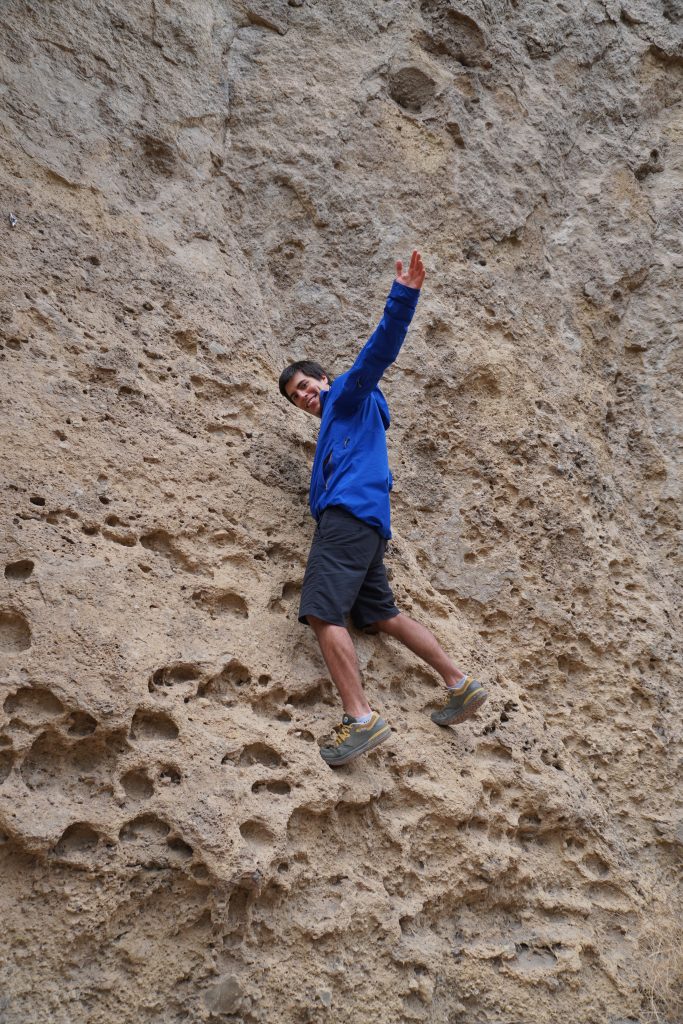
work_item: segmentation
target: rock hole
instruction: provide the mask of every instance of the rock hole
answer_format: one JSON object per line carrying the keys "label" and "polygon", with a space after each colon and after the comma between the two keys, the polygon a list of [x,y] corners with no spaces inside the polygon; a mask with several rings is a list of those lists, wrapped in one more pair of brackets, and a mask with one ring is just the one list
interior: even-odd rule
{"label": "rock hole", "polygon": [[200,667],[192,663],[178,662],[163,666],[152,673],[149,684],[149,689],[151,693],[156,688],[164,687],[169,688],[175,685],[195,681],[200,677],[201,673]]}
{"label": "rock hole", "polygon": [[197,348],[197,336],[194,330],[190,328],[186,329],[181,329],[174,332],[173,337],[177,345],[182,349],[189,352],[196,352]]}
{"label": "rock hole", "polygon": [[488,827],[486,820],[474,817],[466,823],[469,832],[470,831],[483,833],[487,831]]}
{"label": "rock hole", "polygon": [[174,837],[167,840],[169,850],[176,854],[178,857],[184,860],[190,859],[193,855],[193,848],[180,837]]}
{"label": "rock hole", "polygon": [[275,768],[283,765],[283,760],[280,754],[270,746],[262,743],[253,743],[243,748],[237,764],[242,767],[257,764],[270,768]]}
{"label": "rock hole", "polygon": [[110,529],[102,529],[102,535],[107,539],[122,546],[133,547],[137,545],[137,539],[135,535],[131,533],[116,532]]}
{"label": "rock hole", "polygon": [[7,749],[0,751],[0,786],[4,783],[10,774],[13,766],[14,758],[11,751]]}
{"label": "rock hole", "polygon": [[222,615],[229,615],[241,618],[248,618],[248,606],[246,601],[241,595],[229,590],[209,590],[203,589],[192,593],[192,599],[194,603],[208,611],[212,618]]}
{"label": "rock hole", "polygon": [[0,649],[8,653],[17,653],[28,649],[31,645],[31,631],[27,620],[21,613],[9,609],[0,611]]}
{"label": "rock hole", "polygon": [[516,946],[517,954],[515,965],[517,969],[527,973],[533,974],[544,973],[555,967],[557,961],[552,951],[530,949],[527,944],[521,943]]}
{"label": "rock hole", "polygon": [[563,771],[563,767],[557,754],[542,748],[540,756],[543,763],[547,766],[551,766],[559,771]]}
{"label": "rock hole", "polygon": [[[473,19],[438,0],[422,0],[420,8],[429,30],[423,37],[424,46],[433,53],[451,56],[465,67],[490,66],[490,61],[485,57],[486,43],[484,33]],[[473,96],[473,101],[479,99]]]}
{"label": "rock hole", "polygon": [[594,854],[590,854],[583,859],[583,863],[590,872],[599,877],[606,877],[609,873],[610,869],[608,864],[598,855]]}
{"label": "rock hole", "polygon": [[240,766],[246,766],[257,764],[267,767],[272,768],[278,767],[283,765],[283,759],[279,753],[271,747],[265,744],[255,743],[245,747],[242,752],[238,762]]}
{"label": "rock hole", "polygon": [[40,687],[30,688],[26,687],[20,689],[15,693],[8,696],[4,703],[4,709],[7,714],[18,717],[22,720],[31,723],[38,723],[48,718],[59,716],[64,710],[61,702],[48,689]]}
{"label": "rock hole", "polygon": [[174,766],[169,766],[167,765],[161,769],[159,776],[160,782],[165,785],[179,785],[181,781],[181,772]]}
{"label": "rock hole", "polygon": [[140,140],[144,157],[157,174],[169,177],[173,175],[177,159],[174,149],[170,144],[155,136],[144,134]]}
{"label": "rock hole", "polygon": [[233,891],[230,897],[227,915],[228,921],[233,929],[237,926],[242,930],[246,927],[250,901],[250,893],[245,887],[237,887]]}
{"label": "rock hole", "polygon": [[155,842],[165,838],[170,830],[170,826],[162,819],[152,814],[145,814],[137,817],[125,824],[120,830],[119,837],[123,842],[133,842],[137,841],[150,842]]}
{"label": "rock hole", "polygon": [[304,708],[317,706],[322,703],[332,706],[336,704],[338,700],[334,693],[332,684],[328,679],[323,679],[314,684],[311,688],[300,693],[293,693],[288,695],[288,703],[296,707],[302,707]]}
{"label": "rock hole", "polygon": [[69,735],[80,736],[85,736],[90,735],[96,730],[98,723],[96,719],[87,712],[79,711],[74,711],[70,716],[67,723],[67,731]]}
{"label": "rock hole", "polygon": [[138,801],[150,798],[154,792],[153,784],[144,769],[134,769],[127,772],[121,779],[121,783],[128,798],[135,801]]}
{"label": "rock hole", "polygon": [[91,853],[95,850],[99,842],[99,834],[87,823],[74,823],[65,830],[54,849],[55,856],[66,857],[75,854]]}
{"label": "rock hole", "polygon": [[285,781],[257,781],[252,786],[252,792],[259,793],[264,791],[276,795],[289,795],[291,791],[291,786]]}
{"label": "rock hole", "polygon": [[418,67],[409,66],[403,68],[392,74],[389,80],[389,93],[391,97],[399,106],[411,112],[419,112],[433,99],[436,89],[436,85],[433,79]]}
{"label": "rock hole", "polygon": [[132,739],[144,741],[173,740],[177,738],[179,733],[178,727],[170,716],[160,712],[139,708],[135,713],[131,725],[130,735]]}
{"label": "rock hole", "polygon": [[11,580],[22,581],[30,577],[34,568],[34,562],[28,559],[23,559],[6,565],[4,572],[6,578]]}
{"label": "rock hole", "polygon": [[234,696],[236,690],[248,685],[251,681],[251,674],[248,668],[236,659],[232,659],[229,663],[224,666],[221,671],[199,686],[196,696],[222,698]]}
{"label": "rock hole", "polygon": [[240,824],[239,829],[243,838],[255,845],[262,845],[271,843],[274,838],[273,834],[263,822],[256,820],[249,820]]}
{"label": "rock hole", "polygon": [[180,568],[186,571],[195,572],[196,568],[180,548],[174,539],[165,530],[159,529],[140,537],[140,544],[145,548],[165,557]]}
{"label": "rock hole", "polygon": [[21,775],[29,789],[55,788],[60,791],[66,789],[73,797],[86,799],[92,795],[94,789],[101,792],[109,788],[110,773],[122,749],[122,736],[113,733],[107,746],[97,736],[84,738],[75,743],[67,741],[61,734],[48,729],[39,735],[24,758],[20,768]]}
{"label": "rock hole", "polygon": [[33,496],[29,499],[31,504],[41,507],[45,506],[46,502],[44,498],[40,496]]}

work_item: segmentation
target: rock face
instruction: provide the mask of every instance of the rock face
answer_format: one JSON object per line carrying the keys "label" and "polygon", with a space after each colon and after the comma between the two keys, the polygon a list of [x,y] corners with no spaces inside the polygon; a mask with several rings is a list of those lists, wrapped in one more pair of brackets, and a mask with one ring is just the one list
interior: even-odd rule
{"label": "rock face", "polygon": [[[681,1022],[681,701],[673,568],[678,551],[676,456],[681,312],[681,27],[673,0],[588,0],[580,5],[509,0],[346,0],[192,0],[108,3],[5,1],[0,31],[1,365],[4,542],[0,600],[0,914],[9,955],[0,968],[0,1016],[7,1024],[218,1021],[491,1024]],[[396,730],[391,745],[339,772],[328,771],[316,751],[340,710],[311,634],[296,621],[297,600],[312,528],[305,501],[317,423],[282,402],[276,376],[290,358],[317,357],[334,375],[347,367],[379,316],[394,264],[419,245],[430,272],[408,340],[384,387],[393,411],[394,533],[389,562],[400,606],[432,627],[458,662],[488,682],[492,700],[473,722],[442,732],[429,721],[440,681],[390,640],[356,638],[368,692]]]}

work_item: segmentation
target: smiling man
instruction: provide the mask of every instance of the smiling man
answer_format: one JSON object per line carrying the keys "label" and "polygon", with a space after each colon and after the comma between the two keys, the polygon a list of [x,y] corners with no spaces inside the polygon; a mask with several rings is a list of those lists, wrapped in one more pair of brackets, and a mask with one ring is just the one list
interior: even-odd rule
{"label": "smiling man", "polygon": [[416,308],[426,272],[419,252],[414,251],[407,269],[397,260],[397,271],[381,321],[349,371],[333,381],[318,363],[303,360],[289,365],[279,377],[280,392],[296,407],[322,420],[311,476],[309,501],[316,528],[303,583],[298,620],[312,627],[345,709],[341,726],[336,727],[336,743],[321,749],[322,758],[331,766],[342,765],[373,749],[390,736],[390,726],[370,706],[364,693],[354,646],[345,623],[349,617],[358,629],[392,635],[441,674],[447,689],[443,708],[431,714],[432,720],[443,727],[469,719],[488,697],[479,681],[463,673],[446,654],[430,630],[398,611],[389,586],[383,560],[390,534],[390,493],[392,485],[385,435],[390,423],[389,409],[378,384],[388,366],[396,360]]}

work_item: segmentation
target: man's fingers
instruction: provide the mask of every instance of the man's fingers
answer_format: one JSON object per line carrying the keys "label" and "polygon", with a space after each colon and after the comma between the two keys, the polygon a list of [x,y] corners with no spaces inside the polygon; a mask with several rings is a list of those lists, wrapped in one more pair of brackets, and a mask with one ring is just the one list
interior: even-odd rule
{"label": "man's fingers", "polygon": [[396,272],[397,278],[400,282],[412,287],[420,288],[424,280],[425,275],[425,271],[420,252],[413,249],[408,269],[404,271],[404,267],[401,260],[396,260]]}

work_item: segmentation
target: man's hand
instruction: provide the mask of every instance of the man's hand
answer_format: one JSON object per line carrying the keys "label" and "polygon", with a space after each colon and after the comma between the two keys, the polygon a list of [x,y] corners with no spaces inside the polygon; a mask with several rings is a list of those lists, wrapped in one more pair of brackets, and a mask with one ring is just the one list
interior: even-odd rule
{"label": "man's hand", "polygon": [[408,269],[404,272],[403,264],[399,259],[396,263],[396,281],[399,283],[408,287],[419,289],[421,288],[425,277],[425,272],[420,253],[415,249],[412,254],[410,264]]}

